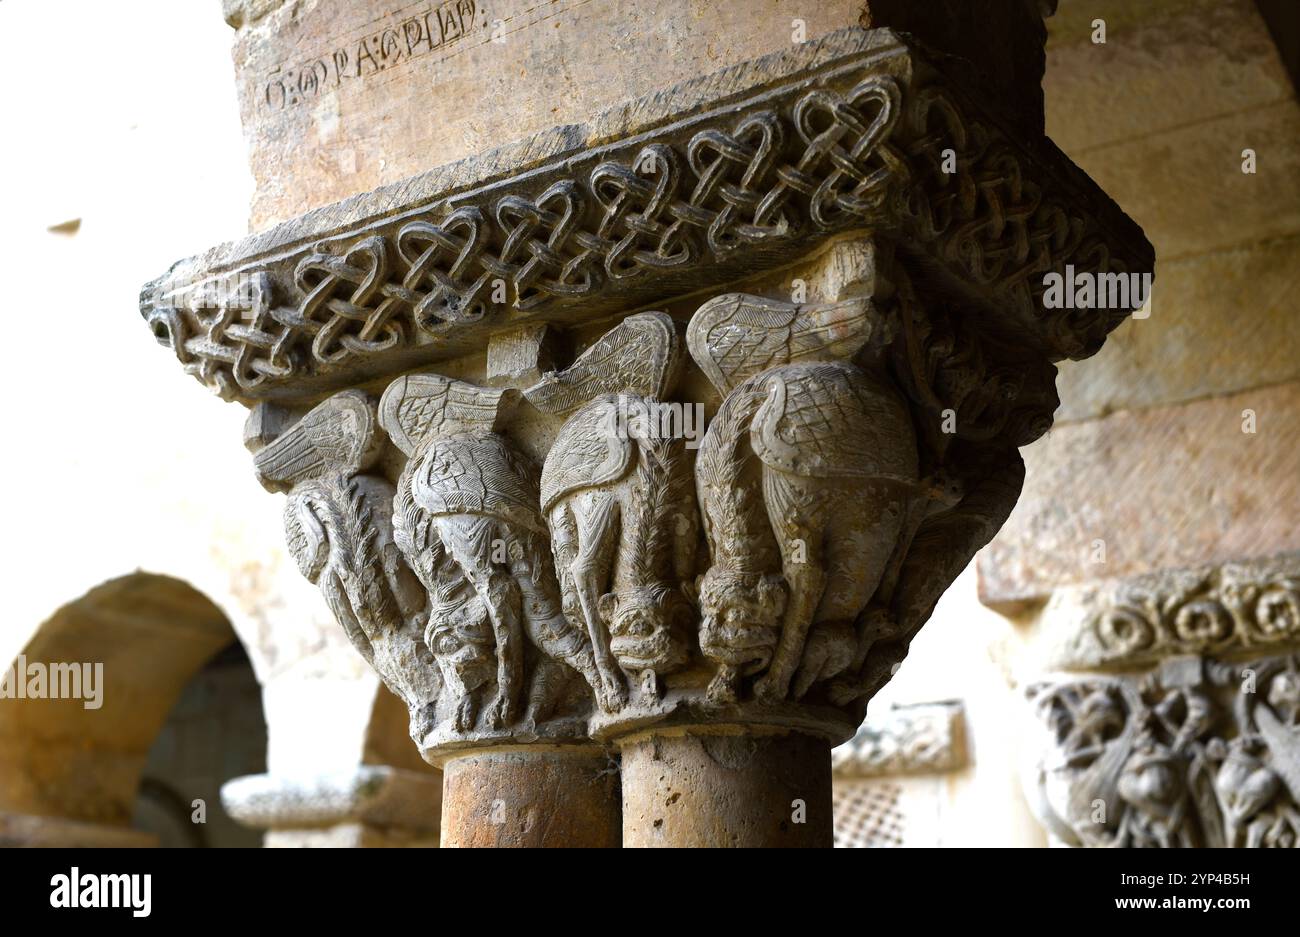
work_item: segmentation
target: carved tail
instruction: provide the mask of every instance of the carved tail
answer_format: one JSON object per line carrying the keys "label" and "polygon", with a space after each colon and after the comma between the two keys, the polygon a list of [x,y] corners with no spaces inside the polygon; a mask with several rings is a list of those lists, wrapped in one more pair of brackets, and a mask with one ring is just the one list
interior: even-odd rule
{"label": "carved tail", "polygon": [[763,574],[781,569],[776,543],[760,501],[761,475],[754,465],[749,436],[753,419],[767,396],[752,378],[727,395],[710,425],[697,456],[695,472],[700,506],[706,537],[714,564],[730,572]]}

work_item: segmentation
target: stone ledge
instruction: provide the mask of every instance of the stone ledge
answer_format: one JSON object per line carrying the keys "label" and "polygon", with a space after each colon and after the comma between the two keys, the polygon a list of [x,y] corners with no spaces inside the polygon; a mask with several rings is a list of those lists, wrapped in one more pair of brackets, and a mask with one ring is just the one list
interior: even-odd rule
{"label": "stone ledge", "polygon": [[[1156,571],[1244,561],[1300,550],[1300,534],[1290,513],[1279,508],[1300,503],[1300,451],[1295,444],[1300,421],[1300,381],[1235,394],[1060,426],[1024,451],[1028,475],[1023,495],[1002,530],[977,558],[982,602],[1010,613],[1044,600],[1057,588],[1102,580],[1121,580]],[[1257,433],[1243,433],[1243,412],[1255,412]]]}
{"label": "stone ledge", "polygon": [[833,749],[831,754],[833,775],[837,780],[942,773],[959,770],[969,765],[964,704],[960,701],[941,702],[896,706],[880,715],[870,714],[853,739]]}
{"label": "stone ledge", "polygon": [[1123,581],[1065,588],[1054,593],[1037,624],[1046,648],[1046,668],[1066,670],[1124,668],[1154,664],[1169,656],[1193,654],[1226,657],[1268,653],[1300,646],[1300,554],[1292,553],[1264,560],[1159,572]]}
{"label": "stone ledge", "polygon": [[[990,330],[1007,333],[1055,358],[1091,355],[1129,309],[1044,311],[1042,274],[1072,264],[1080,271],[1151,273],[1151,247],[1112,201],[1043,137],[1011,138],[919,52],[891,31],[851,29],[696,80],[610,112],[586,126],[559,128],[531,139],[338,204],[180,264],[141,291],[141,310],[159,340],[171,347],[187,371],[227,398],[304,397],[484,348],[491,330],[529,320],[568,323],[683,295],[795,262],[837,233],[863,227],[883,232],[936,266],[936,279],[976,309]],[[943,172],[939,153],[954,151],[959,172]]]}
{"label": "stone ledge", "polygon": [[441,778],[383,766],[363,766],[354,771],[299,778],[270,775],[254,775],[233,779],[222,786],[221,795],[223,807],[240,824],[254,828],[302,830],[335,826],[357,822],[369,826],[398,828],[434,834],[438,831],[442,785]]}

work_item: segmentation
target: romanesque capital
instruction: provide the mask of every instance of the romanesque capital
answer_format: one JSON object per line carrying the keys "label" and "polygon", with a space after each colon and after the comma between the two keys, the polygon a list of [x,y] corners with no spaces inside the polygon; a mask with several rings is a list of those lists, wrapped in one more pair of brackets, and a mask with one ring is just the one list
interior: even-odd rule
{"label": "romanesque capital", "polygon": [[1056,841],[1073,846],[1295,846],[1300,844],[1300,664],[1300,559],[1286,553],[1266,559],[1161,572],[1056,590],[1038,620],[1046,675],[1028,686],[1027,794],[1041,822]]}
{"label": "romanesque capital", "polygon": [[304,575],[317,584],[352,642],[410,708],[412,735],[429,761],[491,746],[558,745],[709,728],[811,737],[821,749],[852,738],[872,695],[887,682],[944,590],[1005,521],[1024,481],[1018,449],[1047,431],[1056,405],[1054,361],[1091,354],[1140,300],[1059,307],[1043,298],[1053,276],[1123,277],[1152,270],[1151,250],[1136,227],[1044,137],[1009,133],[925,54],[891,31],[850,29],[674,88],[571,129],[442,168],[182,262],[142,291],[142,314],[187,371],[222,395],[254,406],[246,435],[260,480],[285,494],[285,535]]}
{"label": "romanesque capital", "polygon": [[1227,661],[1193,655],[1174,656],[1143,672],[1108,675],[1077,675],[1044,681],[1029,690],[1039,741],[1027,770],[1026,791],[1035,812],[1054,840],[1075,847],[1295,847],[1300,841],[1300,661],[1294,653]]}

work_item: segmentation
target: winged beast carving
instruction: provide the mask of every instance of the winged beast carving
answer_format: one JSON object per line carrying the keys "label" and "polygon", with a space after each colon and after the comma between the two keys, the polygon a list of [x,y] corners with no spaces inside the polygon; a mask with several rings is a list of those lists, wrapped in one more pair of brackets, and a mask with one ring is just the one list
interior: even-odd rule
{"label": "winged beast carving", "polygon": [[882,578],[919,487],[917,448],[907,403],[890,382],[846,360],[865,346],[881,321],[867,299],[817,305],[788,304],[745,294],[732,294],[707,302],[690,322],[687,339],[692,356],[724,397],[697,455],[696,482],[712,562],[701,582],[701,650],[718,668],[708,693],[717,702],[736,699],[741,677],[757,673],[754,695],[767,701],[803,697],[813,686],[849,670],[862,639],[859,619]]}
{"label": "winged beast carving", "polygon": [[482,716],[494,730],[517,723],[526,661],[524,637],[540,652],[532,667],[525,723],[533,726],[548,720],[574,672],[580,673],[603,706],[611,705],[597,672],[589,642],[564,617],[550,566],[548,532],[539,512],[537,470],[496,431],[516,392],[488,389],[436,375],[414,375],[398,379],[383,393],[379,419],[392,440],[410,457],[399,478],[394,503],[394,540],[430,596],[425,639],[455,696],[453,725],[461,733],[474,729]]}
{"label": "winged beast carving", "polygon": [[541,473],[541,504],[548,523],[566,616],[589,635],[607,695],[623,703],[628,698],[623,673],[637,675],[652,698],[659,692],[657,679],[683,668],[689,660],[688,633],[695,615],[687,593],[693,572],[698,526],[683,426],[662,403],[674,386],[681,361],[680,341],[670,316],[654,312],[630,316],[587,349],[568,369],[547,376],[524,394],[541,410],[560,413],[572,412],[556,437]]}
{"label": "winged beast carving", "polygon": [[426,597],[392,537],[391,510],[394,488],[386,479],[366,473],[374,467],[382,450],[373,400],[359,391],[346,391],[327,399],[254,454],[255,470],[266,487],[289,492],[283,513],[288,546],[305,578],[319,586],[333,614],[349,638],[394,693],[409,706],[412,737],[420,740],[436,723],[436,704],[443,685],[435,661],[422,639],[420,624]]}

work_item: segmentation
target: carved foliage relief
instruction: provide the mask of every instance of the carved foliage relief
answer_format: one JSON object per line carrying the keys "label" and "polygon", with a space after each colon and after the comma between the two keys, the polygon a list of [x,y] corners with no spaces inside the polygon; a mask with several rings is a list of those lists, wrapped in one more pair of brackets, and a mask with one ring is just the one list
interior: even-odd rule
{"label": "carved foliage relief", "polygon": [[1292,654],[1231,664],[1195,656],[1172,657],[1146,675],[1089,677],[1042,684],[1031,690],[1031,698],[1046,737],[1043,753],[1031,767],[1027,790],[1038,817],[1056,839],[1074,846],[1149,847],[1294,847],[1300,843],[1300,661]]}

